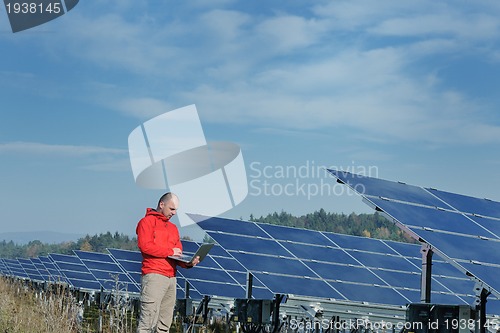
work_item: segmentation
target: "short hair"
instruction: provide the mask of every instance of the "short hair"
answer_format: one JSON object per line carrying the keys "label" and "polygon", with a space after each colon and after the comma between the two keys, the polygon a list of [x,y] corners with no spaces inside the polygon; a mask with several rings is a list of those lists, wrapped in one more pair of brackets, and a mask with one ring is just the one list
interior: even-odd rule
{"label": "short hair", "polygon": [[175,194],[171,192],[166,192],[168,193],[163,194],[160,198],[158,202],[158,208],[161,202],[163,202],[165,203],[171,200],[172,200],[173,197],[177,197],[176,196]]}

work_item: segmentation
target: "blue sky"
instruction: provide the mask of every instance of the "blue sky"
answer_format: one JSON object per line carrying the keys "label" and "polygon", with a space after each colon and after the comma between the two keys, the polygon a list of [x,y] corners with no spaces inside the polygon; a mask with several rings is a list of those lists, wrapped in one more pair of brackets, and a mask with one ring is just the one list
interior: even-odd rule
{"label": "blue sky", "polygon": [[241,147],[249,183],[249,194],[241,204],[221,216],[247,219],[251,213],[258,216],[277,211],[305,214],[321,208],[333,213],[372,212],[359,198],[336,186],[333,179],[318,171],[323,165],[367,173],[372,176],[500,201],[500,93],[500,3],[496,1],[218,1],[163,1],[95,0],[81,1],[72,11],[50,22],[19,33],[12,34],[4,7],[0,10],[0,115],[0,220],[2,232],[45,230],[84,234],[117,231],[132,235],[146,208],[154,206],[162,191],[136,187],[130,165],[127,142],[130,132],[145,121],[173,109],[196,104],[207,140],[235,142]]}

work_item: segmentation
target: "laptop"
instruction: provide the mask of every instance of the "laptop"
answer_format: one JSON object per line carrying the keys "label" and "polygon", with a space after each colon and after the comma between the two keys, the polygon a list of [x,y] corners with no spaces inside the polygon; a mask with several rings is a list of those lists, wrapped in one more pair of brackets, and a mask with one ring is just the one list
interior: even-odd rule
{"label": "laptop", "polygon": [[197,255],[198,257],[199,255],[199,261],[201,262],[206,256],[210,250],[214,245],[214,243],[203,243],[193,255],[182,254],[182,255],[177,256],[171,255],[173,256],[169,256],[169,258],[179,261],[187,263],[191,263]]}

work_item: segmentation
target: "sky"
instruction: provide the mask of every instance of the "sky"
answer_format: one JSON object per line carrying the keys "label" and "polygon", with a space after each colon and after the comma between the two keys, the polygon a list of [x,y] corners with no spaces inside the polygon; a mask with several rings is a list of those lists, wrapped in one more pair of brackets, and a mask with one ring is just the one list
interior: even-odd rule
{"label": "sky", "polygon": [[[240,204],[219,216],[246,219],[283,211],[298,215],[311,213],[322,208],[331,213],[372,213],[371,208],[325,173],[325,166],[375,177],[500,201],[500,93],[500,3],[495,0],[461,1],[375,1],[341,0],[168,1],[94,0],[81,2],[59,19],[13,34],[4,6],[0,10],[0,224],[2,232],[46,231],[92,235],[109,231],[135,235],[135,226],[148,207],[154,207],[163,191],[142,188],[135,183],[128,148],[128,134],[147,120],[187,105],[196,105],[206,140],[232,142],[240,146],[248,180],[248,194]],[[193,229],[181,229],[182,236],[195,235]]]}

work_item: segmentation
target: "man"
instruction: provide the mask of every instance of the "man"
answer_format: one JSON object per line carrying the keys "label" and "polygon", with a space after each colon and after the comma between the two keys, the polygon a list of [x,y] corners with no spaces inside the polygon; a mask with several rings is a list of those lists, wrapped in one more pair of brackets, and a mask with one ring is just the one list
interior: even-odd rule
{"label": "man", "polygon": [[168,332],[173,318],[173,311],[176,300],[176,265],[186,268],[191,268],[200,262],[198,256],[192,263],[187,264],[168,258],[169,255],[182,255],[182,246],[176,225],[170,222],[170,218],[176,214],[179,203],[179,198],[175,194],[168,192],[160,198],[156,209],[148,208],[145,217],[139,221],[136,230],[138,245],[143,257],[142,266],[141,291],[141,309],[137,332],[141,333],[150,332],[156,327],[158,332]]}

